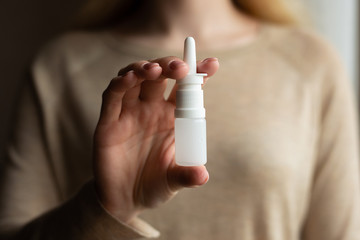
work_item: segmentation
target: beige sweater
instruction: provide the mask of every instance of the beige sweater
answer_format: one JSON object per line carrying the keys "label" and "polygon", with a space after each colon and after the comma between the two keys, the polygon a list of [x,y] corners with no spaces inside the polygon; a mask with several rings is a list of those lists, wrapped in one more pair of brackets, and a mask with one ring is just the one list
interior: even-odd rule
{"label": "beige sweater", "polygon": [[172,200],[159,208],[147,211],[138,219],[127,225],[121,223],[107,213],[98,202],[91,180],[92,135],[98,119],[102,92],[120,68],[134,61],[169,55],[181,54],[137,46],[107,32],[69,34],[52,43],[42,51],[32,67],[32,82],[24,90],[14,133],[9,145],[1,182],[0,227],[2,234],[17,235],[16,239],[80,239],[93,240],[134,239],[142,236],[154,237],[161,233],[160,239],[183,240],[201,239],[214,240],[226,239],[248,240],[360,240],[360,207],[357,129],[354,105],[346,78],[332,50],[321,40],[312,34],[300,29],[264,25],[257,40],[246,46],[222,52],[202,52],[199,57],[218,57],[222,65],[219,71],[204,88],[207,117],[209,182],[203,187],[183,190]]}

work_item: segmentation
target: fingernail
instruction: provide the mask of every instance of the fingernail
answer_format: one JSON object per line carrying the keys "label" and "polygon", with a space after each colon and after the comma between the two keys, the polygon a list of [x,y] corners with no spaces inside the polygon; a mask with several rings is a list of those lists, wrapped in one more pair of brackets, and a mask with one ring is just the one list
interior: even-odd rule
{"label": "fingernail", "polygon": [[207,58],[202,61],[202,63],[216,61],[218,61],[218,58],[213,57],[211,58]]}
{"label": "fingernail", "polygon": [[148,70],[159,66],[159,64],[157,63],[152,63],[151,62],[144,64],[142,67],[146,70]]}
{"label": "fingernail", "polygon": [[169,62],[169,65],[168,65],[171,70],[175,70],[182,66],[183,66],[187,65],[183,62],[178,60],[173,60]]}
{"label": "fingernail", "polygon": [[128,76],[132,74],[134,74],[134,70],[131,70],[127,72],[122,76],[124,77]]}

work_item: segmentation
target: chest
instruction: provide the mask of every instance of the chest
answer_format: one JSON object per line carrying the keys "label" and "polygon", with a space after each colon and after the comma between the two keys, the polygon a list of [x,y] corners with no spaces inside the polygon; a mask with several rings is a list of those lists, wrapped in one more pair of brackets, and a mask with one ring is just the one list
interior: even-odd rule
{"label": "chest", "polygon": [[[227,71],[220,72],[219,76],[213,78],[206,84],[204,92],[207,117],[208,164],[212,179],[217,179],[227,185],[236,182],[237,187],[243,184],[263,192],[265,182],[268,189],[280,192],[284,192],[284,188],[299,187],[305,189],[307,184],[310,179],[316,151],[317,118],[316,113],[317,104],[314,98],[312,86],[295,71],[286,70],[278,71],[273,70],[276,65],[267,66],[262,64],[261,71],[249,64],[243,67],[233,62],[234,67],[229,67]],[[288,69],[283,66],[276,66],[281,69]]]}

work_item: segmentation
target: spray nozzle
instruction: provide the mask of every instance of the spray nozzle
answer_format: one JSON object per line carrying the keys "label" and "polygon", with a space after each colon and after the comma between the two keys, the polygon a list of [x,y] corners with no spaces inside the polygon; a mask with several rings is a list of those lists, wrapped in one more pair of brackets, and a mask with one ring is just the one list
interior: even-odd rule
{"label": "spray nozzle", "polygon": [[203,92],[201,87],[203,83],[203,78],[208,74],[197,73],[196,54],[195,40],[191,37],[186,37],[184,45],[184,61],[189,65],[189,71],[186,77],[177,81],[178,87],[176,98],[176,103],[175,116],[178,118],[205,118],[205,112],[203,98]]}
{"label": "spray nozzle", "polygon": [[198,73],[196,71],[197,66],[196,65],[196,51],[195,42],[194,38],[190,37],[188,37],[185,39],[184,48],[184,61],[188,64],[189,68],[189,73],[187,74],[194,74]]}
{"label": "spray nozzle", "polygon": [[[189,66],[189,70],[188,75],[197,75],[197,70],[196,51],[196,46],[194,38],[190,37],[185,38],[184,47],[183,59],[188,65]],[[206,76],[206,74],[200,74],[198,75],[205,76]]]}

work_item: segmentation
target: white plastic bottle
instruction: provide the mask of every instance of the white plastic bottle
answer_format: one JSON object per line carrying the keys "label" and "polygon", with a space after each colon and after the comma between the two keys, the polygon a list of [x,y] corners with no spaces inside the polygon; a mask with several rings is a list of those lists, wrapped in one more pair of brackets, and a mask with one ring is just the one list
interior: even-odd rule
{"label": "white plastic bottle", "polygon": [[206,124],[202,85],[204,80],[203,79],[206,74],[198,74],[196,70],[196,55],[195,40],[191,37],[187,37],[184,46],[184,61],[188,64],[189,68],[188,75],[184,78],[176,81],[178,88],[176,94],[175,125],[175,159],[177,164],[183,166],[198,166],[206,164],[207,160],[206,133]]}

